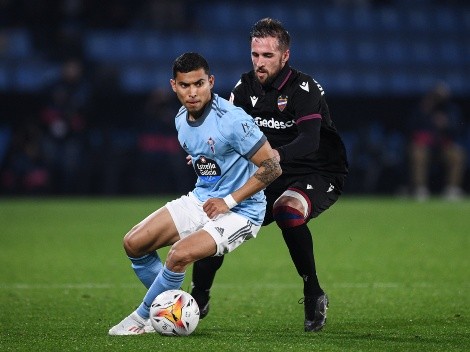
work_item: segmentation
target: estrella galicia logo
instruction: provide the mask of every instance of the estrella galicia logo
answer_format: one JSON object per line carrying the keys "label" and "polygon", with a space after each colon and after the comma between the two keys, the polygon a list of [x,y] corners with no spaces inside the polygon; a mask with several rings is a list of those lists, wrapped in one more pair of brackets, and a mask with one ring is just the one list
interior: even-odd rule
{"label": "estrella galicia logo", "polygon": [[200,156],[196,161],[194,165],[196,174],[198,175],[198,177],[207,182],[211,183],[215,182],[219,180],[221,176],[221,171],[219,165],[215,161],[204,156]]}

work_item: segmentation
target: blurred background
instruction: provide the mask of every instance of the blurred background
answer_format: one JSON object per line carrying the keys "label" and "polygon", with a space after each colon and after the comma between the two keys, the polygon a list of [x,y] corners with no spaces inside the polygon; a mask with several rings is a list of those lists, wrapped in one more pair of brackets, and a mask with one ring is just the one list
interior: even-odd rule
{"label": "blurred background", "polygon": [[0,0],[0,195],[145,195],[182,193],[192,188],[195,178],[193,170],[185,164],[185,156],[177,141],[173,121],[179,105],[169,84],[173,59],[185,51],[198,51],[206,57],[216,78],[215,92],[227,98],[241,73],[251,69],[248,35],[253,22],[268,16],[281,20],[292,35],[291,65],[312,76],[323,86],[333,118],[346,144],[350,163],[350,174],[345,191],[349,194],[379,194],[415,197],[421,201],[435,193],[457,201],[470,192],[470,5],[468,1],[446,0],[380,0],[264,1],[101,0]]}

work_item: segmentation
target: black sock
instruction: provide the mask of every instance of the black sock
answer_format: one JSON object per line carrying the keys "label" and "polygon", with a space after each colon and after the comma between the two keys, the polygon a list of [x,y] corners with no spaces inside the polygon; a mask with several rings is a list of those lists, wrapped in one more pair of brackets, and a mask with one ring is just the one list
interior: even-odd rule
{"label": "black sock", "polygon": [[217,271],[221,266],[223,262],[224,256],[216,256],[212,257],[208,257],[197,261],[193,264],[192,280],[193,288],[197,290],[202,291],[208,292],[211,288]]}
{"label": "black sock", "polygon": [[304,296],[317,296],[324,293],[320,286],[316,273],[315,263],[313,249],[313,242],[311,233],[307,225],[303,224],[292,228],[282,229],[283,236],[290,253],[292,259],[299,275],[303,278],[304,284]]}

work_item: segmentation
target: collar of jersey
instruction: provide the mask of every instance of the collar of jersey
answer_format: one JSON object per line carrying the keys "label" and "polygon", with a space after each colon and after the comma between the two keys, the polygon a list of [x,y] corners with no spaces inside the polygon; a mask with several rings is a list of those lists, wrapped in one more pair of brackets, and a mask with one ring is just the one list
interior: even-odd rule
{"label": "collar of jersey", "polygon": [[204,109],[204,111],[200,118],[194,121],[189,120],[188,116],[188,112],[186,112],[186,120],[189,125],[195,127],[202,125],[205,120],[209,114],[211,110],[213,104],[217,97],[217,94],[213,93],[211,95],[211,99],[206,105]]}

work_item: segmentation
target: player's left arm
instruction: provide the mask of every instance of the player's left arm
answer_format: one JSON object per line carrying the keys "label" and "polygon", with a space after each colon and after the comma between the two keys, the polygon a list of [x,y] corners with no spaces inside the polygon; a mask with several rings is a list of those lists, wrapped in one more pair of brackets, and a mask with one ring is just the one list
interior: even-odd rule
{"label": "player's left arm", "polygon": [[277,148],[277,153],[278,151],[280,161],[289,161],[296,157],[302,157],[318,150],[320,141],[321,116],[318,115],[310,120],[306,120],[298,123],[298,135],[291,143]]}
{"label": "player's left arm", "polygon": [[320,85],[309,76],[308,81],[307,89],[299,87],[291,98],[294,107],[298,134],[296,138],[288,144],[277,148],[279,155],[281,161],[289,161],[297,157],[302,157],[318,150],[320,143],[320,131],[323,118],[321,104],[324,92]]}
{"label": "player's left arm", "polygon": [[226,213],[228,211],[239,203],[258,192],[264,189],[278,177],[282,174],[282,171],[279,163],[268,141],[265,141],[263,145],[256,151],[250,159],[258,168],[256,172],[251,176],[243,186],[224,198],[211,198],[204,203],[203,208],[209,218],[213,219],[220,214]]}

